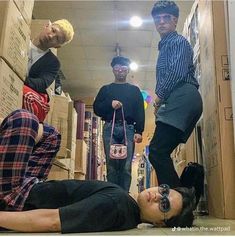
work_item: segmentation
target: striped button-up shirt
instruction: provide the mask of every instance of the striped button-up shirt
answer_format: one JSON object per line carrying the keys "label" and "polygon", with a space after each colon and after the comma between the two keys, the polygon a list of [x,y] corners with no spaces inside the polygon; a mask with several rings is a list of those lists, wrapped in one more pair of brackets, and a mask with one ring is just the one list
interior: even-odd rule
{"label": "striped button-up shirt", "polygon": [[175,31],[168,34],[163,38],[161,40],[158,45],[159,55],[157,62],[156,69],[156,79],[157,81],[155,93],[161,99],[159,100],[164,100],[168,98],[171,92],[178,86],[183,83],[189,83],[195,85],[198,89],[199,85],[194,75],[195,73],[195,68],[193,64],[193,51],[191,46],[187,40],[182,36]]}

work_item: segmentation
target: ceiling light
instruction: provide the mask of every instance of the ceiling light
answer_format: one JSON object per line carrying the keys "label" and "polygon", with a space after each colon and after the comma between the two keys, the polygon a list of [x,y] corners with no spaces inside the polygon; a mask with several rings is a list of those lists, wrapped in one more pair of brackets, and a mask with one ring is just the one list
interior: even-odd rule
{"label": "ceiling light", "polygon": [[132,71],[136,71],[138,68],[138,67],[137,63],[133,62],[130,64],[130,68]]}
{"label": "ceiling light", "polygon": [[141,18],[137,16],[133,16],[130,20],[130,25],[134,27],[140,27],[141,26],[143,22]]}

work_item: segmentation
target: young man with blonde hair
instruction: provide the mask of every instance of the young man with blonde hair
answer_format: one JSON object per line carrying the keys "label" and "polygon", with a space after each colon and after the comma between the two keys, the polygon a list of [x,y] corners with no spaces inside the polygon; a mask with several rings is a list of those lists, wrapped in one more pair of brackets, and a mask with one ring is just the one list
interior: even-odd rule
{"label": "young man with blonde hair", "polygon": [[[43,29],[30,43],[29,57],[28,68],[28,74],[26,78],[25,83],[23,90],[23,108],[28,110],[33,113],[38,117],[40,122],[43,122],[50,108],[48,103],[49,99],[46,90],[55,80],[59,71],[60,67],[60,63],[57,57],[51,52],[50,48],[59,48],[69,43],[73,39],[74,33],[73,27],[69,21],[65,19],[61,19],[54,22],[46,24]],[[59,82],[56,89],[61,90],[61,83]]]}

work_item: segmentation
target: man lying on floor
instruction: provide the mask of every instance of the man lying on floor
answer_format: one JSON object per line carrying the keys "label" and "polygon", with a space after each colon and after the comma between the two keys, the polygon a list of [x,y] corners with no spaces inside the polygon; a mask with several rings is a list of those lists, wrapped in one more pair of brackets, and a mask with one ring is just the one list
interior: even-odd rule
{"label": "man lying on floor", "polygon": [[179,227],[191,226],[193,221],[193,201],[195,197],[193,190],[185,188],[170,189],[168,185],[162,185],[158,187],[149,188],[138,195],[137,200],[133,199],[130,195],[117,185],[106,182],[98,181],[86,181],[74,180],[52,181],[45,182],[55,157],[60,145],[60,134],[52,127],[46,124],[40,124],[36,116],[25,110],[17,110],[4,119],[0,127],[0,212],[0,227],[12,230],[24,232],[59,232],[66,233],[87,232],[110,231],[124,230],[135,228],[139,223],[144,222],[151,223],[157,226]]}

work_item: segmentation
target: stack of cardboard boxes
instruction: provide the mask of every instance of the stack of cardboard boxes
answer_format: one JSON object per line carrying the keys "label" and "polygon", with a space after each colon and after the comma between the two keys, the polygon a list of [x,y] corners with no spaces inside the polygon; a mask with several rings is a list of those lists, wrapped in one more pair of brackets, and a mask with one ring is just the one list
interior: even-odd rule
{"label": "stack of cardboard boxes", "polygon": [[27,1],[16,1],[11,0],[7,1],[0,1],[0,82],[1,86],[0,91],[0,116],[4,117],[14,110],[22,107],[22,94],[23,82],[25,79],[27,68],[28,58],[27,53],[29,44],[30,36],[30,23],[34,1],[31,0]]}
{"label": "stack of cardboard boxes", "polygon": [[74,108],[74,103],[71,99],[68,93],[59,95],[54,95],[54,85],[53,83],[47,91],[50,96],[50,110],[45,121],[58,129],[61,135],[61,146],[59,151],[57,154],[56,160],[49,175],[49,179],[78,179],[83,180],[86,178],[87,168],[87,164],[88,150],[86,142],[82,139],[76,139],[77,127],[77,120],[78,116],[79,116]]}
{"label": "stack of cardboard boxes", "polygon": [[[77,118],[77,114],[73,106],[73,102],[69,96],[62,93],[62,95],[54,95],[50,96],[51,100],[50,101],[50,110],[47,117],[47,122],[54,127],[57,128],[61,135],[61,144],[59,152],[57,154],[56,160],[54,166],[53,166],[48,179],[64,179],[64,175],[65,171],[63,170],[69,171],[66,179],[74,178],[75,167],[76,147],[76,140]],[[61,169],[61,177],[58,177],[58,165]],[[54,170],[56,175],[54,177]]]}
{"label": "stack of cardboard boxes", "polygon": [[78,126],[78,130],[76,144],[75,169],[75,178],[80,179],[91,179],[106,180],[106,164],[103,144],[102,133],[103,121],[98,117],[94,115],[93,108],[94,97],[87,97],[79,98],[77,101],[77,111],[79,111],[80,120],[84,121],[84,126]]}

